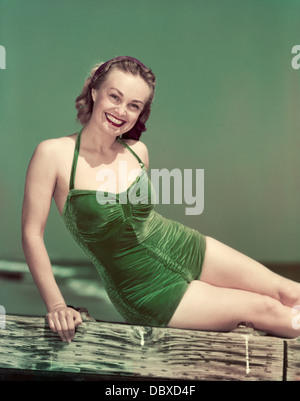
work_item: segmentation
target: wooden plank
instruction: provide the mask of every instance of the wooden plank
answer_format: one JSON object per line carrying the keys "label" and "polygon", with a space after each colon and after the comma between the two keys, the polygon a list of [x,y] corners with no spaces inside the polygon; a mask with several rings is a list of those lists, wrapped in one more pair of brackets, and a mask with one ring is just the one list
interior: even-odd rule
{"label": "wooden plank", "polygon": [[[230,333],[220,333],[189,330],[149,327],[93,321],[84,319],[84,323],[79,327],[74,340],[69,344],[63,343],[56,334],[51,332],[46,323],[44,317],[8,316],[6,318],[6,329],[0,331],[0,369],[11,369],[15,371],[36,371],[66,374],[96,375],[100,378],[113,377],[117,380],[129,379],[190,380],[283,380],[284,372],[284,357],[285,343],[283,339],[261,335],[251,329],[238,329]],[[299,349],[291,345],[290,352],[295,362]]]}
{"label": "wooden plank", "polygon": [[286,353],[285,351],[286,357],[285,363],[286,369],[286,378],[284,378],[288,381],[300,381],[300,338],[298,337],[297,339],[291,340],[286,340]]}

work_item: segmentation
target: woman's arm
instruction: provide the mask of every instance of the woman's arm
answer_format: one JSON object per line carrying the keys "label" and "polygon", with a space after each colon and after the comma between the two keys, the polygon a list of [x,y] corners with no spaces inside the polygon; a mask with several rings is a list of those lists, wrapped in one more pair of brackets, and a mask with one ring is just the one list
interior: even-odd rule
{"label": "woman's arm", "polygon": [[75,332],[75,327],[82,323],[80,313],[71,308],[68,308],[58,287],[54,277],[49,257],[44,242],[44,231],[50,209],[52,197],[55,188],[57,176],[57,170],[55,161],[57,157],[57,145],[55,145],[55,140],[49,140],[40,143],[37,147],[29,164],[27,172],[26,179],[22,212],[22,244],[26,260],[30,271],[48,311],[47,317],[50,328],[59,334],[62,340],[68,342],[73,339]]}

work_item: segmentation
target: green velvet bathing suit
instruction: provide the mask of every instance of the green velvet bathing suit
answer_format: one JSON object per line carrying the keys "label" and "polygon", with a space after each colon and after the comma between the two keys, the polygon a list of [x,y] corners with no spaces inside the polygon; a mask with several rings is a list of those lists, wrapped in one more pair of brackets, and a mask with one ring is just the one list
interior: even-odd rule
{"label": "green velvet bathing suit", "polygon": [[[197,231],[187,227],[180,223],[163,217],[154,210],[154,203],[149,200],[154,189],[149,179],[144,164],[131,148],[121,138],[116,139],[135,156],[141,165],[141,172],[127,190],[118,194],[93,190],[74,189],[74,182],[77,162],[80,146],[81,130],[77,137],[75,148],[70,180],[70,190],[64,206],[62,216],[66,226],[77,242],[87,254],[99,272],[105,288],[113,304],[127,322],[133,324],[166,327],[173,315],[191,281],[199,278],[201,272],[206,243],[205,237]],[[108,201],[102,202],[103,196]],[[138,202],[134,202],[135,197]]]}

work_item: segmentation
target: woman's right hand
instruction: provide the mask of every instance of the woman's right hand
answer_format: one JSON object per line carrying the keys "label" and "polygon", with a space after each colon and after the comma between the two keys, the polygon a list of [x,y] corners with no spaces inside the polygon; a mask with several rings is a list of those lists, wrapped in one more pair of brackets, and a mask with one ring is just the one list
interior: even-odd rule
{"label": "woman's right hand", "polygon": [[50,328],[53,332],[58,333],[62,341],[70,343],[73,339],[75,335],[75,329],[78,325],[82,324],[82,319],[80,313],[74,309],[65,305],[59,305],[50,310],[46,316]]}

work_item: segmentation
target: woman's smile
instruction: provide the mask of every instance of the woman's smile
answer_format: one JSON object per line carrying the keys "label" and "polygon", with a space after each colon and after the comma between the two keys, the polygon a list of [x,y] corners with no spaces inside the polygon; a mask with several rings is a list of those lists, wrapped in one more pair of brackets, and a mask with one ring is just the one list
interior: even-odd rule
{"label": "woman's smile", "polygon": [[109,113],[106,113],[105,111],[105,115],[108,122],[112,125],[119,128],[119,127],[123,126],[126,122],[125,120],[122,120]]}

